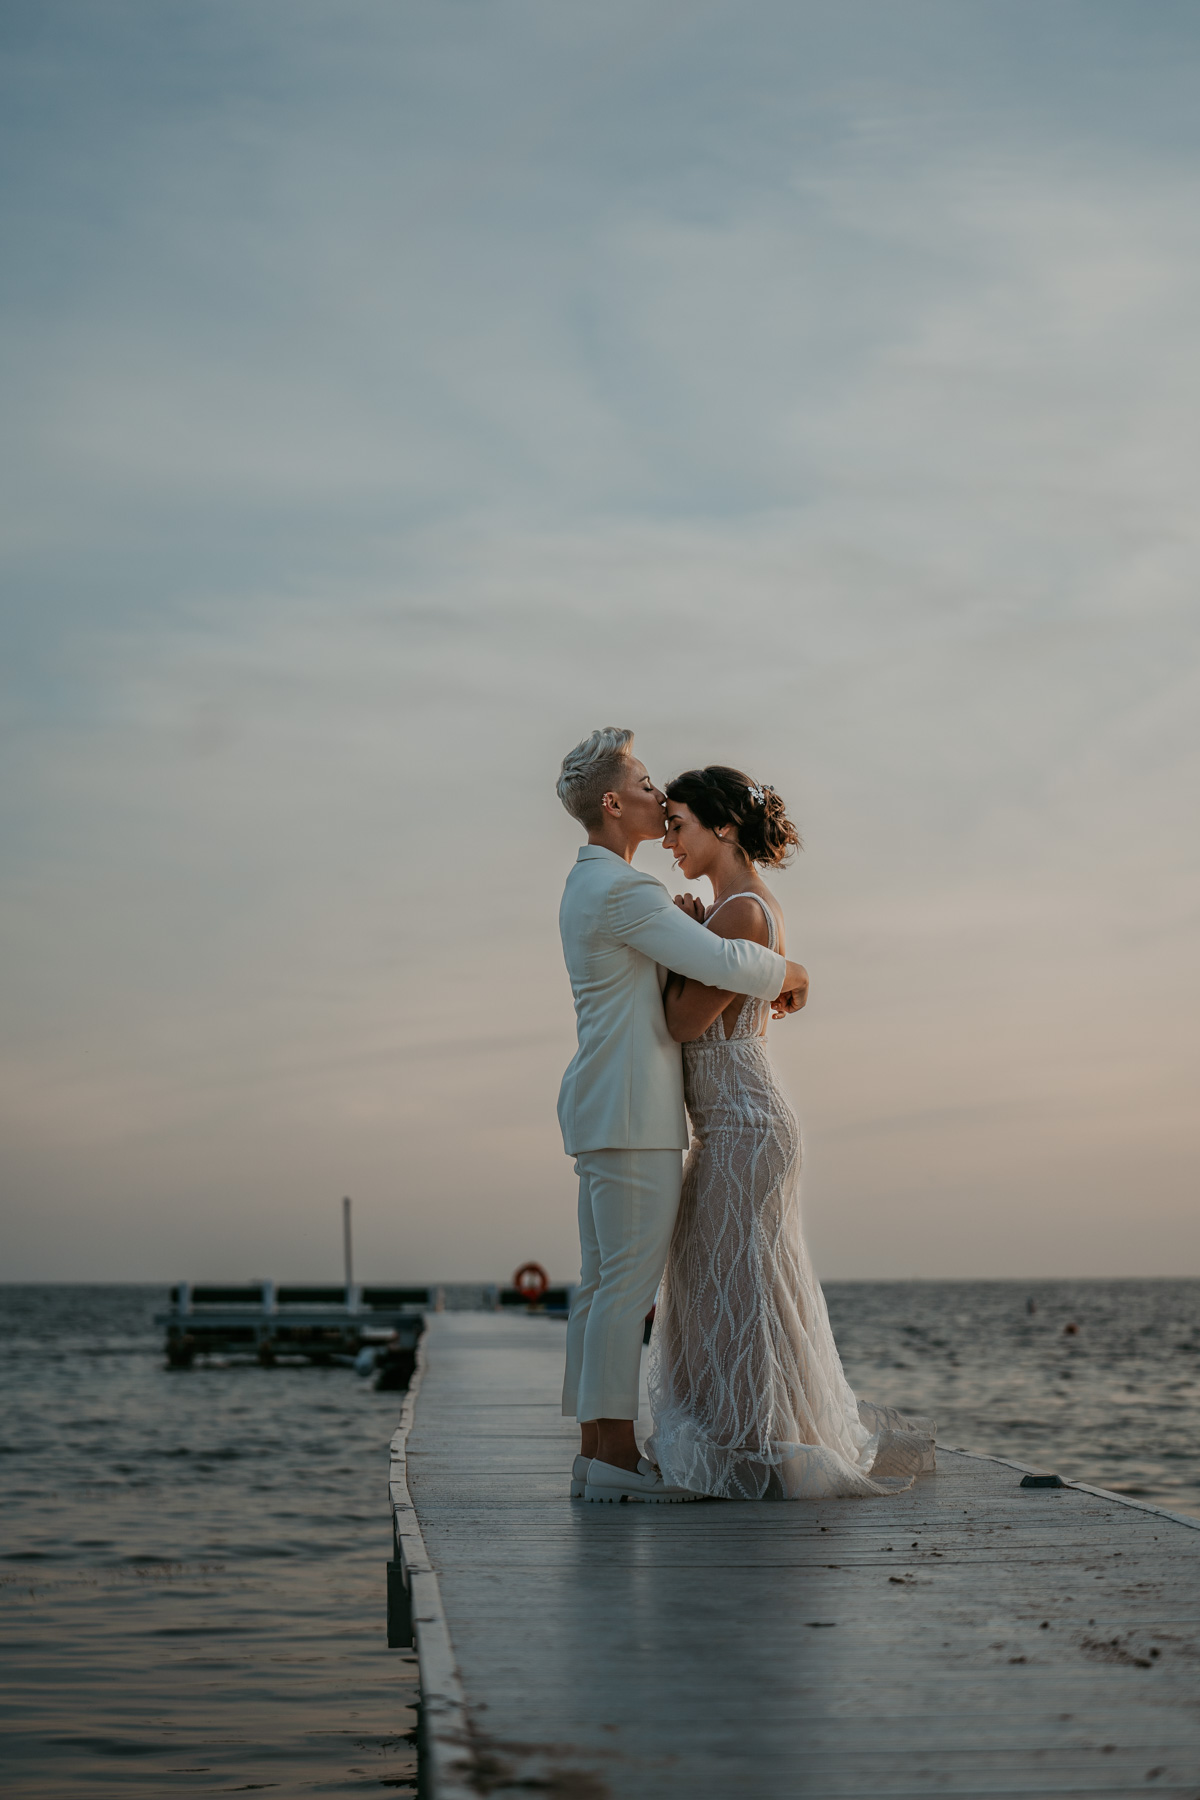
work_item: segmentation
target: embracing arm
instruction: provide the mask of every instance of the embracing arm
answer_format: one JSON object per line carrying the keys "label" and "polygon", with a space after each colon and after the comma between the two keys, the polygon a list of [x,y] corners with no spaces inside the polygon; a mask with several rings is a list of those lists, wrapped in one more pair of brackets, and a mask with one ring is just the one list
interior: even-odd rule
{"label": "embracing arm", "polygon": [[[737,993],[706,985],[673,973],[664,992],[664,1010],[670,1035],[677,1042],[689,1042],[699,1038],[707,1027],[739,997]],[[720,911],[719,919],[707,928],[709,933],[738,941],[753,940],[761,944],[766,942],[767,928],[762,908],[752,899],[738,898],[727,903]],[[788,988],[775,1005],[774,1017],[803,1006],[807,997],[808,976],[799,964],[787,964],[789,979]],[[684,903],[677,900],[676,905],[684,908]]]}
{"label": "embracing arm", "polygon": [[608,923],[616,938],[691,981],[763,999],[774,999],[796,985],[788,977],[803,972],[760,943],[722,937],[702,925],[675,906],[661,884],[649,877],[630,881],[623,879],[612,889],[608,901]]}
{"label": "embracing arm", "polygon": [[704,985],[672,973],[663,994],[664,1009],[668,1031],[674,1042],[685,1043],[698,1039],[706,1029],[738,997],[731,992]]}

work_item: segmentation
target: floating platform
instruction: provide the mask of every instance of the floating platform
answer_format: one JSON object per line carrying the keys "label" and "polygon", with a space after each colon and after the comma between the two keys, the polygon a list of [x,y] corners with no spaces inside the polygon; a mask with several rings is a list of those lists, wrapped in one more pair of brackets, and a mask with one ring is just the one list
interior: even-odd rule
{"label": "floating platform", "polygon": [[389,1641],[417,1643],[423,1698],[423,1775],[431,1800],[470,1800],[482,1792],[537,1791],[584,1800],[874,1800],[1024,1797],[1200,1796],[1200,1522],[1077,1484],[1024,1486],[1020,1466],[939,1448],[939,1469],[897,1497],[819,1502],[595,1506],[566,1498],[576,1428],[559,1414],[564,1334],[553,1323],[517,1315],[431,1314],[392,1450],[391,1494],[396,1548],[389,1574]]}
{"label": "floating platform", "polygon": [[165,1353],[171,1367],[189,1367],[199,1355],[255,1357],[266,1365],[284,1358],[301,1358],[316,1363],[355,1359],[363,1349],[390,1340],[393,1371],[409,1368],[426,1313],[450,1308],[492,1312],[511,1310],[566,1318],[575,1289],[572,1283],[549,1287],[534,1300],[516,1288],[487,1284],[442,1284],[431,1286],[365,1285],[289,1285],[265,1280],[239,1284],[178,1284],[171,1288],[169,1310],[156,1315],[156,1324],[165,1328]]}
{"label": "floating platform", "polygon": [[253,1355],[267,1365],[285,1356],[320,1362],[356,1357],[364,1348],[391,1340],[395,1348],[413,1353],[426,1313],[441,1303],[440,1291],[426,1287],[277,1285],[269,1280],[236,1285],[194,1285],[182,1282],[171,1289],[169,1311],[156,1316],[156,1323],[166,1328],[165,1350],[170,1366],[187,1367],[201,1354]]}

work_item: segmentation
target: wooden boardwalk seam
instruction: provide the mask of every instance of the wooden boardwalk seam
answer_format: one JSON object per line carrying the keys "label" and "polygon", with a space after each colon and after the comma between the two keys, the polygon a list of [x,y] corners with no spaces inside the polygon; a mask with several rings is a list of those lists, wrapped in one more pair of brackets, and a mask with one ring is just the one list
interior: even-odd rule
{"label": "wooden boardwalk seam", "polygon": [[1022,1488],[1025,1465],[976,1453],[939,1450],[939,1472],[886,1499],[658,1508],[589,1506],[566,1498],[575,1427],[559,1414],[563,1331],[551,1320],[483,1314],[434,1315],[393,1445],[392,1502],[397,1551],[412,1598],[424,1713],[424,1790],[432,1800],[539,1790],[557,1800],[935,1800],[1131,1800],[1134,1795],[1200,1800],[1200,1520],[1084,1484]]}

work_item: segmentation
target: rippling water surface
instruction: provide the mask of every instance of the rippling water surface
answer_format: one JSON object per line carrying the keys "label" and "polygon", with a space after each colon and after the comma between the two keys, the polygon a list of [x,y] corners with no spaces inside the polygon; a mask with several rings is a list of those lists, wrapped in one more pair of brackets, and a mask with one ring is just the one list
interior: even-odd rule
{"label": "rippling water surface", "polygon": [[1200,1281],[1135,1281],[828,1284],[826,1290],[831,1320],[850,1382],[861,1397],[934,1415],[940,1443],[1042,1467],[1174,1510],[1200,1516]]}
{"label": "rippling water surface", "polygon": [[[348,1371],[234,1366],[167,1372],[152,1315],[166,1300],[158,1288],[0,1288],[0,1386],[5,1402],[0,1455],[0,1648],[5,1672],[0,1744],[4,1792],[15,1797],[198,1795],[273,1790],[284,1796],[415,1789],[415,1670],[410,1653],[385,1649],[386,1448],[400,1404]],[[943,1443],[1028,1462],[1200,1516],[1200,1282],[831,1284],[826,1294],[850,1381],[864,1397],[934,1414]]]}
{"label": "rippling water surface", "polygon": [[167,1372],[153,1315],[167,1300],[162,1288],[43,1287],[0,1290],[0,1388],[5,1400],[0,1452],[0,1655],[4,1660],[0,1786],[20,1797],[202,1795],[258,1791],[290,1796],[415,1790],[415,1667],[410,1653],[385,1648],[385,1564],[391,1552],[386,1490],[388,1443],[401,1402],[344,1369],[229,1367]]}

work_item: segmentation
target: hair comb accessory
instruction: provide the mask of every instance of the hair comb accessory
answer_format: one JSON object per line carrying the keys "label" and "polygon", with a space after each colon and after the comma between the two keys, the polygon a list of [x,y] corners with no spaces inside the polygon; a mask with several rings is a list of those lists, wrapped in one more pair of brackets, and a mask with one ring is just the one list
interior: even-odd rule
{"label": "hair comb accessory", "polygon": [[755,804],[761,806],[765,805],[765,797],[767,792],[773,792],[768,783],[761,786],[750,784],[747,791]]}

